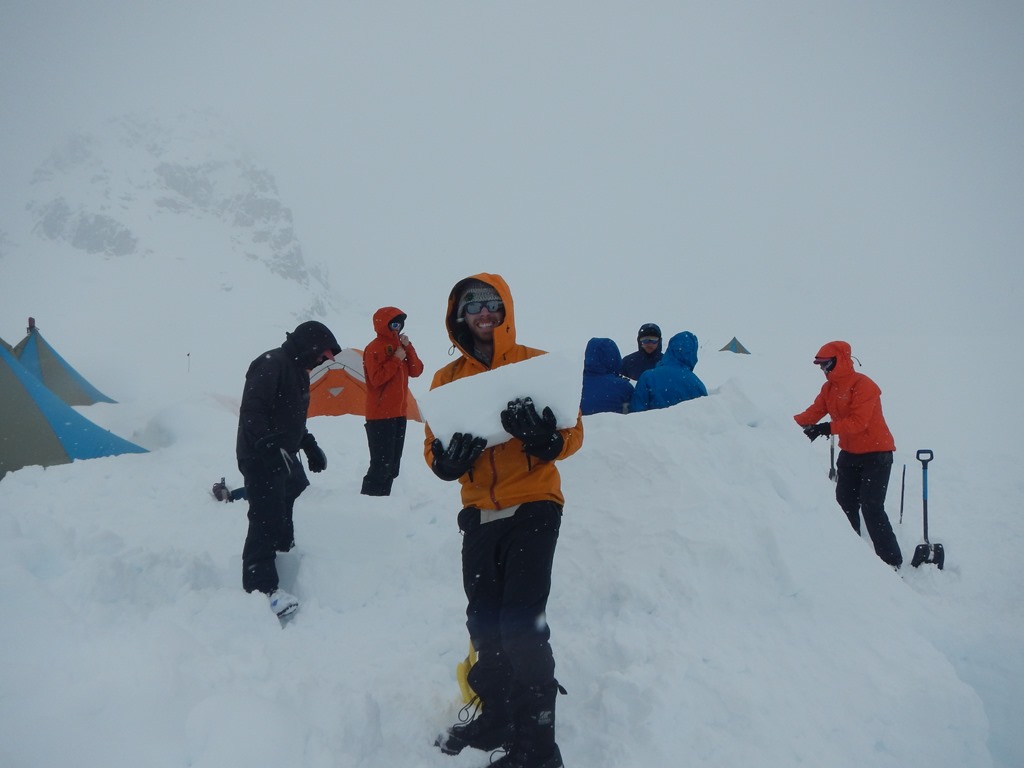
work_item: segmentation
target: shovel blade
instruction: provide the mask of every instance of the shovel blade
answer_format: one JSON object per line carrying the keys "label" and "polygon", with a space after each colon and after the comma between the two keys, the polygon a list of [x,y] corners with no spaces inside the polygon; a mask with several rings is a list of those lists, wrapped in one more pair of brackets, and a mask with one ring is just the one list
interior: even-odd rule
{"label": "shovel blade", "polygon": [[941,543],[932,545],[932,558],[931,562],[935,563],[938,569],[942,570],[944,565],[944,549]]}
{"label": "shovel blade", "polygon": [[942,571],[944,564],[944,549],[942,544],[930,545],[932,544],[919,544],[915,549],[911,564],[915,568],[924,563],[933,563]]}
{"label": "shovel blade", "polygon": [[929,554],[929,546],[926,544],[919,544],[915,549],[911,564],[915,568],[920,566],[923,563],[928,562]]}

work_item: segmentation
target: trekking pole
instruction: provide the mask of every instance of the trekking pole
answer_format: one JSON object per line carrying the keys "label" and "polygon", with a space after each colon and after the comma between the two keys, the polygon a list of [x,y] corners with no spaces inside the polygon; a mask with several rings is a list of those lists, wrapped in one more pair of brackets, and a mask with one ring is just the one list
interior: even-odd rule
{"label": "trekking pole", "polygon": [[835,436],[830,434],[830,464],[829,479],[837,483],[837,471],[835,465]]}
{"label": "trekking pole", "polygon": [[902,473],[901,486],[901,490],[900,513],[899,523],[902,524],[903,513],[904,507],[905,485],[906,469],[906,465],[904,462]]}
{"label": "trekking pole", "polygon": [[923,478],[922,482],[923,494],[923,529],[924,543],[916,546],[911,566],[916,567],[923,563],[932,563],[937,565],[938,569],[942,570],[944,563],[944,549],[942,544],[930,544],[928,530],[928,503],[927,480],[927,465],[934,458],[931,450],[922,449],[917,451],[916,457],[922,464]]}

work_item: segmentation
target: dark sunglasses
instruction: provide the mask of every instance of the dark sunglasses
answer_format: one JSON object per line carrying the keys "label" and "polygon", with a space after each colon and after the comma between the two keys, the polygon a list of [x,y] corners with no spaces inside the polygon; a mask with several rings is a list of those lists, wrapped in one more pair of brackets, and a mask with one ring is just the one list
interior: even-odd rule
{"label": "dark sunglasses", "polygon": [[491,313],[496,313],[504,309],[502,300],[490,300],[488,301],[471,301],[465,304],[464,309],[466,314],[474,315],[480,313],[484,307]]}
{"label": "dark sunglasses", "polygon": [[657,344],[660,340],[657,338],[642,338],[638,341],[643,345],[652,344]]}

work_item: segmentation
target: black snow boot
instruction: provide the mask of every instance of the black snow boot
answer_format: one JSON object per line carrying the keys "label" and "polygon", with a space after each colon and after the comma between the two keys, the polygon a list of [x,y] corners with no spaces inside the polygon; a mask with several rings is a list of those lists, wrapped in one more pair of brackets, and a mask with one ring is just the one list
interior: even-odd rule
{"label": "black snow boot", "polygon": [[557,744],[546,758],[540,758],[528,755],[527,753],[514,748],[504,756],[492,763],[489,768],[565,768]]}
{"label": "black snow boot", "polygon": [[489,709],[485,709],[474,719],[468,722],[455,724],[437,737],[435,744],[444,754],[457,755],[467,747],[488,751],[505,748],[511,743],[513,734],[512,724],[507,717]]}
{"label": "black snow boot", "polygon": [[555,740],[555,702],[559,687],[556,681],[544,685],[523,689],[515,694],[511,700],[513,715],[515,738],[507,754],[492,764],[491,768],[564,768],[560,752]]}

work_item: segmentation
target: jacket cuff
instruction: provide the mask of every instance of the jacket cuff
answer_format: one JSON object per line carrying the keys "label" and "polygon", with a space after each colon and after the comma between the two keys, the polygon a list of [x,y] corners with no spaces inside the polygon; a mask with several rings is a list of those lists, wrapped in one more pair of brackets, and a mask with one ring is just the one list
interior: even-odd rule
{"label": "jacket cuff", "polygon": [[546,461],[552,461],[556,459],[561,452],[564,446],[564,439],[560,432],[556,431],[541,441],[534,443],[528,443],[524,444],[524,451],[530,455]]}

